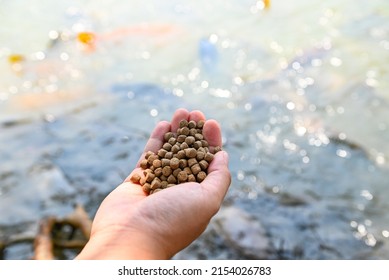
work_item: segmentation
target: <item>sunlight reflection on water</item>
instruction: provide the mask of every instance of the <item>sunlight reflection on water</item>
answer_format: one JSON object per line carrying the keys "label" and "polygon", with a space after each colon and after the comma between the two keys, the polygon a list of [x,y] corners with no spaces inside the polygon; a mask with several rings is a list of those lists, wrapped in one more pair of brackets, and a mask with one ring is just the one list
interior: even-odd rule
{"label": "sunlight reflection on water", "polygon": [[[267,10],[263,1],[224,2],[190,1],[185,4],[170,0],[165,3],[136,1],[129,3],[114,1],[116,5],[104,3],[52,2],[33,1],[27,5],[22,1],[5,2],[0,31],[0,104],[0,122],[5,133],[0,135],[0,145],[9,148],[1,150],[0,155],[27,178],[31,175],[31,167],[48,156],[64,173],[64,178],[84,181],[90,185],[90,192],[96,192],[95,181],[84,175],[96,169],[90,177],[103,178],[101,184],[115,184],[126,171],[107,160],[86,163],[80,153],[80,146],[85,144],[85,153],[91,156],[97,152],[107,158],[113,154],[131,164],[135,163],[136,153],[128,155],[123,147],[108,144],[128,136],[126,149],[141,149],[143,139],[157,121],[170,118],[172,111],[178,107],[203,110],[207,117],[218,119],[222,126],[224,147],[231,155],[232,187],[227,198],[240,207],[249,209],[267,226],[275,244],[285,239],[290,251],[304,246],[304,236],[345,251],[343,258],[352,258],[367,254],[364,247],[355,246],[355,239],[374,249],[368,252],[371,258],[388,258],[388,192],[386,188],[389,151],[388,66],[385,59],[388,55],[389,43],[386,39],[389,29],[387,18],[388,4],[377,1],[344,1],[286,3],[276,2]],[[9,187],[14,180],[5,167],[0,167],[0,197],[4,206],[17,199],[17,191]],[[337,256],[320,250],[307,248],[304,258],[333,258]],[[316,224],[318,230],[300,231],[299,222]],[[38,207],[31,206],[37,214],[25,218],[35,220],[45,213]],[[35,151],[31,159],[23,165],[23,152]],[[292,216],[291,221],[276,224],[285,213]],[[79,200],[96,205],[97,197],[93,202],[83,193]],[[61,151],[52,155],[47,150],[50,145]],[[9,222],[7,215],[0,216],[0,224]],[[333,237],[324,229],[333,224]],[[20,123],[31,125],[27,130],[20,129]],[[102,139],[101,130],[113,139]],[[96,139],[107,146],[103,152]],[[78,159],[78,168],[73,166],[74,158]],[[23,12],[28,12],[31,17],[23,17]],[[350,241],[339,244],[342,239]]]}

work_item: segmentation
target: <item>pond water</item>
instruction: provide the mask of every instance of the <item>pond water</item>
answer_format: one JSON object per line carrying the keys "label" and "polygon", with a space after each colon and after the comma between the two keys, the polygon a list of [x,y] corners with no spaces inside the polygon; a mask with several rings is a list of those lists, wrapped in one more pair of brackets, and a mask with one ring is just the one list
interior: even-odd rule
{"label": "pond water", "polygon": [[[125,177],[135,164],[151,130],[159,120],[169,120],[176,108],[197,109],[220,122],[223,130],[224,149],[230,154],[230,165],[233,181],[225,202],[246,211],[263,224],[275,252],[269,258],[310,259],[389,259],[389,194],[389,2],[374,0],[320,1],[316,0],[284,1],[252,1],[139,1],[47,1],[0,0],[0,240],[33,235],[40,219],[48,215],[67,215],[76,203],[84,204],[91,217],[104,196]],[[14,259],[31,257],[31,245],[6,250],[5,258]],[[226,246],[227,253],[208,253],[202,258],[245,258]],[[207,246],[206,237],[200,237],[196,246]],[[194,246],[184,257],[197,258]]]}

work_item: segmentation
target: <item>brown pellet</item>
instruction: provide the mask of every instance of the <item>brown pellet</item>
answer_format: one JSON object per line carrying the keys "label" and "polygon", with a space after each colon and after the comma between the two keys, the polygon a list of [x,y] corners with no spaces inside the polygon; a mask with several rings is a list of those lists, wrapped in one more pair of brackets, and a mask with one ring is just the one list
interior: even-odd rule
{"label": "brown pellet", "polygon": [[150,155],[155,154],[153,152],[149,151],[145,154],[145,159],[148,159]]}
{"label": "brown pellet", "polygon": [[160,166],[158,169],[157,167],[154,171],[154,173],[156,177],[160,177],[163,173],[162,174],[162,169]]}
{"label": "brown pellet", "polygon": [[216,153],[222,150],[220,146],[216,146],[215,148],[214,146],[214,153]]}
{"label": "brown pellet", "polygon": [[186,182],[188,178],[188,174],[184,171],[180,171],[177,176],[178,180],[179,183]]}
{"label": "brown pellet", "polygon": [[168,183],[171,184],[175,184],[177,182],[176,177],[175,177],[172,175],[170,175],[167,180]]}
{"label": "brown pellet", "polygon": [[154,159],[152,166],[153,164],[154,169],[155,168],[161,167],[162,163],[161,164],[161,160],[157,159],[155,161]]}
{"label": "brown pellet", "polygon": [[186,142],[182,142],[184,143],[181,143],[180,148],[182,150],[188,149],[189,147],[189,146]]}
{"label": "brown pellet", "polygon": [[166,142],[170,139],[170,138],[174,136],[175,135],[171,132],[167,132],[166,134],[165,132],[164,139]]}
{"label": "brown pellet", "polygon": [[197,124],[196,121],[192,120],[188,123],[188,127],[189,129],[196,128]]}
{"label": "brown pellet", "polygon": [[206,173],[204,171],[200,171],[197,175],[196,177],[198,182],[202,182],[206,177]]}
{"label": "brown pellet", "polygon": [[191,158],[187,160],[187,164],[189,167],[193,166],[193,165],[198,163],[197,159],[195,158]]}
{"label": "brown pellet", "polygon": [[205,160],[201,160],[199,163],[200,166],[203,171],[207,170],[207,169],[209,165],[209,163]]}
{"label": "brown pellet", "polygon": [[192,136],[196,136],[194,135],[198,133],[197,129],[193,128],[191,129],[190,130],[189,135]]}
{"label": "brown pellet", "polygon": [[177,178],[178,174],[183,170],[179,168],[175,169],[174,168],[172,175],[173,173],[173,176]]}
{"label": "brown pellet", "polygon": [[185,152],[183,150],[179,150],[181,151],[178,151],[176,156],[177,156],[178,159],[184,159],[185,157]]}
{"label": "brown pellet", "polygon": [[185,159],[180,159],[179,162],[179,168],[183,169],[184,168],[188,166],[188,161]]}
{"label": "brown pellet", "polygon": [[167,177],[171,175],[172,171],[171,167],[169,166],[165,166],[164,168],[163,166],[162,173],[163,175]]}
{"label": "brown pellet", "polygon": [[176,144],[172,146],[171,152],[174,154],[178,153],[180,150],[180,146],[177,144]]}
{"label": "brown pellet", "polygon": [[146,178],[144,175],[142,178],[141,176],[140,182],[139,180],[140,185],[144,185],[144,184],[148,182],[146,182]]}
{"label": "brown pellet", "polygon": [[163,149],[167,150],[165,151],[170,151],[172,147],[173,146],[169,143],[164,143],[163,145]]}
{"label": "brown pellet", "polygon": [[149,193],[151,189],[151,185],[148,183],[146,183],[142,185],[143,190],[147,193]]}
{"label": "brown pellet", "polygon": [[170,159],[163,158],[161,161],[161,164],[162,168],[166,166],[170,166]]}
{"label": "brown pellet", "polygon": [[179,159],[175,158],[172,158],[170,161],[170,167],[173,169],[177,169],[179,166]]}
{"label": "brown pellet", "polygon": [[191,166],[191,168],[190,168],[192,172],[192,174],[197,175],[201,170],[201,168],[199,164],[194,164],[196,165]]}
{"label": "brown pellet", "polygon": [[187,180],[189,182],[196,182],[196,178],[193,174],[189,174]]}
{"label": "brown pellet", "polygon": [[176,142],[176,138],[172,137],[168,140],[168,143],[173,146]]}
{"label": "brown pellet", "polygon": [[161,181],[167,181],[167,177],[162,174],[159,178],[160,178]]}
{"label": "brown pellet", "polygon": [[163,189],[183,183],[188,182],[202,182],[207,175],[207,170],[214,157],[214,153],[220,150],[220,147],[210,147],[203,135],[203,129],[205,121],[201,120],[197,122],[193,120],[189,121],[184,119],[179,122],[179,128],[175,131],[164,133],[164,142],[161,148],[155,153],[149,151],[145,153],[145,157],[140,161],[140,166],[144,171],[144,176],[137,174],[132,175],[130,179],[132,182],[140,184],[145,192],[149,194],[155,193]]}
{"label": "brown pellet", "polygon": [[165,158],[168,159],[172,159],[173,157],[173,152],[168,152],[165,154]]}
{"label": "brown pellet", "polygon": [[183,143],[185,141],[186,137],[186,135],[178,135],[177,140],[178,143]]}
{"label": "brown pellet", "polygon": [[202,144],[202,147],[208,147],[209,145],[207,141],[205,140],[200,140]]}
{"label": "brown pellet", "polygon": [[200,151],[197,151],[197,154],[196,159],[199,161],[203,160],[205,156],[205,153]]}
{"label": "brown pellet", "polygon": [[166,150],[162,149],[158,150],[158,153],[157,153],[160,158],[164,158],[167,152]]}
{"label": "brown pellet", "polygon": [[188,136],[187,138],[186,136],[185,143],[187,143],[189,147],[191,145],[195,142],[195,137],[191,136]]}
{"label": "brown pellet", "polygon": [[205,121],[203,120],[199,120],[197,123],[197,127],[198,129],[202,129],[204,125]]}
{"label": "brown pellet", "polygon": [[147,172],[146,176],[145,174],[146,178],[146,182],[150,183],[154,180],[155,176],[156,175],[152,172]]}
{"label": "brown pellet", "polygon": [[159,178],[154,178],[152,182],[151,183],[151,189],[154,190],[161,187],[161,182]]}
{"label": "brown pellet", "polygon": [[214,155],[209,152],[207,152],[204,157],[205,160],[209,163],[213,160],[214,156]]}
{"label": "brown pellet", "polygon": [[148,165],[148,160],[147,159],[143,159],[142,161],[141,159],[140,166],[142,169],[147,169]]}
{"label": "brown pellet", "polygon": [[150,166],[151,166],[154,160],[158,159],[158,156],[153,153],[153,154],[148,157],[147,162]]}
{"label": "brown pellet", "polygon": [[179,135],[183,135],[188,136],[189,135],[189,131],[190,131],[188,127],[184,127],[180,129]]}
{"label": "brown pellet", "polygon": [[193,148],[197,149],[197,150],[202,147],[202,145],[201,141],[195,141],[193,144]]}
{"label": "brown pellet", "polygon": [[189,167],[185,167],[183,171],[185,171],[188,175],[192,174],[191,168]]}
{"label": "brown pellet", "polygon": [[136,173],[132,175],[130,179],[133,183],[139,183],[141,179],[141,176],[137,173]]}
{"label": "brown pellet", "polygon": [[179,126],[181,128],[188,126],[188,121],[184,119],[180,121]]}
{"label": "brown pellet", "polygon": [[189,148],[185,149],[185,151],[186,157],[191,158],[192,158],[196,157],[197,153],[196,149],[192,148]]}
{"label": "brown pellet", "polygon": [[202,134],[198,133],[196,134],[194,135],[196,136],[194,136],[196,140],[200,140],[198,141],[204,140],[204,138]]}

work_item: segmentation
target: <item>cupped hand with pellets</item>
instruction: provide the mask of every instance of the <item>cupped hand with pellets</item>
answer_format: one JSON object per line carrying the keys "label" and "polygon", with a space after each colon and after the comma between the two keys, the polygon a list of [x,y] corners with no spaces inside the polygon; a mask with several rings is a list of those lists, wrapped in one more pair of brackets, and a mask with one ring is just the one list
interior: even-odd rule
{"label": "cupped hand with pellets", "polygon": [[[174,114],[171,123],[164,121],[157,124],[148,141],[136,167],[122,184],[112,191],[104,200],[100,206],[94,218],[90,240],[76,259],[169,259],[192,242],[204,231],[210,220],[218,211],[227,191],[231,181],[230,173],[228,167],[228,154],[220,149],[222,145],[220,125],[214,120],[207,120],[202,112],[198,111],[189,112],[184,109],[179,109]],[[162,159],[169,159],[169,166],[166,160],[164,164],[168,167],[163,174]],[[191,128],[196,129],[196,133],[190,133]],[[178,141],[180,134],[184,136]],[[171,150],[176,145],[175,152]]]}

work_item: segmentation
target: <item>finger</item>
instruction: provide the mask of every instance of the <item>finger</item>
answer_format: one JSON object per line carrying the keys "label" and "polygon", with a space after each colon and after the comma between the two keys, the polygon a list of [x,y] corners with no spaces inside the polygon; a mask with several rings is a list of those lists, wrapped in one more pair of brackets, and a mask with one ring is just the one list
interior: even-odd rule
{"label": "finger", "polygon": [[208,143],[211,147],[220,146],[221,148],[222,144],[222,141],[221,130],[220,126],[218,122],[214,120],[207,120],[204,125],[203,130],[203,134]]}
{"label": "finger", "polygon": [[209,172],[207,176],[203,182],[201,182],[202,187],[209,193],[209,198],[214,200],[215,205],[219,208],[226,194],[231,183],[231,176],[230,172],[228,168],[228,154],[224,151],[219,151],[215,156],[208,168],[208,172]]}
{"label": "finger", "polygon": [[191,112],[190,111],[189,117],[189,121],[193,120],[197,122],[201,120],[205,120],[206,119],[204,114],[201,111],[195,110]]}
{"label": "finger", "polygon": [[184,119],[188,120],[189,118],[189,112],[185,109],[181,108],[177,110],[176,110],[172,118],[171,125],[171,130],[172,132],[176,132],[179,127],[179,125],[180,121]]}

